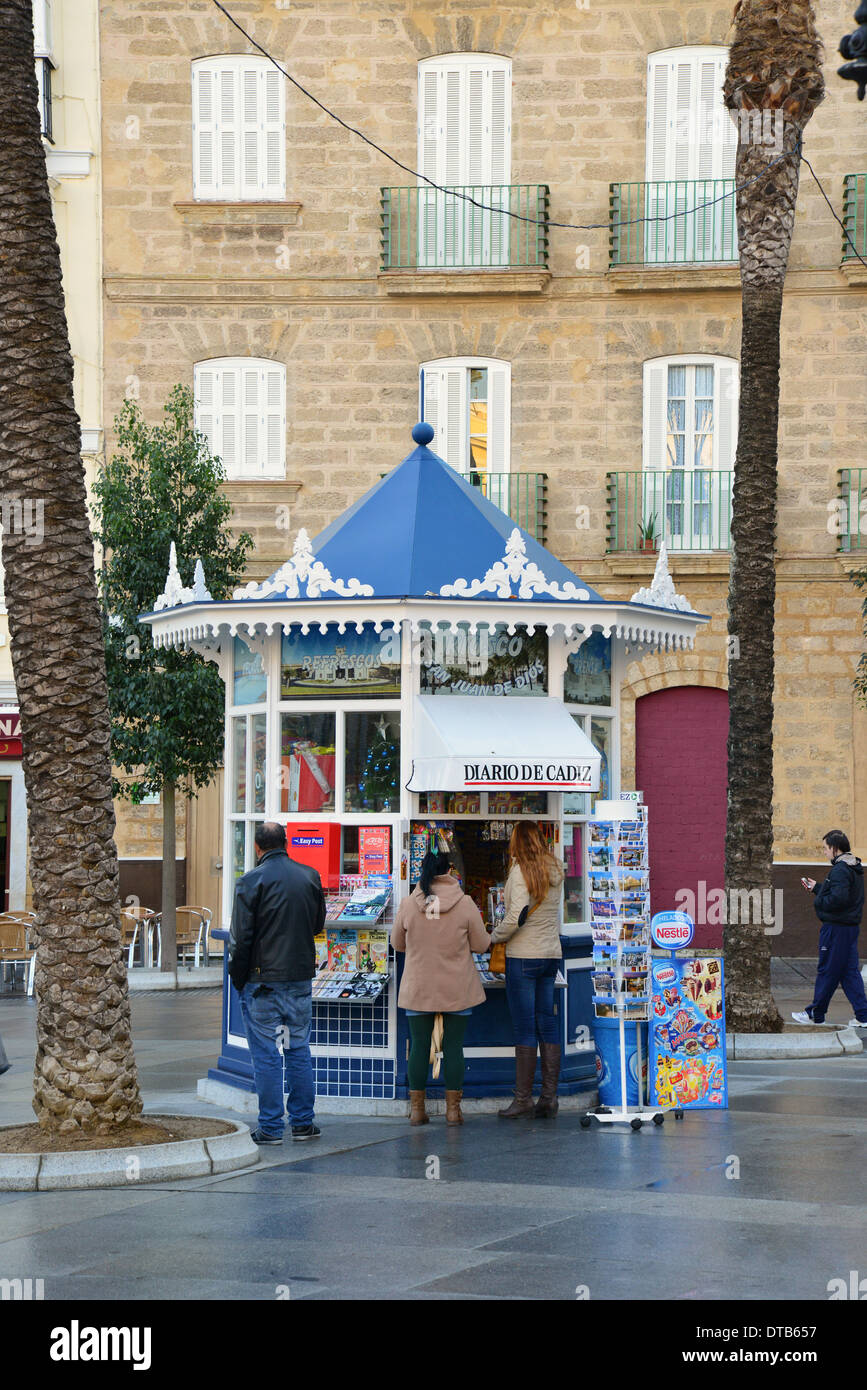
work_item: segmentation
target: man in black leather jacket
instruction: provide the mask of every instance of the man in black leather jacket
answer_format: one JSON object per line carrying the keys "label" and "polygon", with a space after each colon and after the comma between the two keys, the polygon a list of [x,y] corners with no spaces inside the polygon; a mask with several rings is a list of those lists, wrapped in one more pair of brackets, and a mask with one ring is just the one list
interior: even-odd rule
{"label": "man in black leather jacket", "polygon": [[841,830],[831,830],[823,838],[823,850],[832,868],[821,885],[809,878],[802,879],[803,887],[814,894],[814,907],[821,924],[819,939],[819,962],[813,1000],[806,1010],[792,1014],[796,1022],[821,1024],[825,1019],[827,1008],[838,986],[842,987],[854,1011],[849,1027],[867,1028],[867,998],[859,966],[858,939],[865,898],[863,868],[860,860],[852,853],[848,837]]}
{"label": "man in black leather jacket", "polygon": [[314,1124],[314,1083],[309,1041],[312,1013],[312,979],[315,973],[314,936],[323,929],[326,909],[321,883],[316,871],[287,857],[285,828],[274,821],[258,824],[255,834],[257,866],[237,880],[229,942],[228,973],[238,993],[259,1101],[259,1125],[251,1136],[257,1144],[282,1144],[284,1135],[283,1074],[285,1060],[288,1093],[287,1104],[293,1140],[317,1138],[321,1130]]}

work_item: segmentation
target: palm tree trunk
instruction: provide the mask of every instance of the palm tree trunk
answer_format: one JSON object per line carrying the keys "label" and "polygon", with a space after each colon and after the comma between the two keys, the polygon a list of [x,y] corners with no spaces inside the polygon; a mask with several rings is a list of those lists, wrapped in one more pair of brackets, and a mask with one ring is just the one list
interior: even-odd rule
{"label": "palm tree trunk", "polygon": [[725,874],[729,913],[724,934],[727,1024],[733,1032],[778,1032],[783,1024],[770,989],[770,943],[779,924],[771,920],[773,847],[773,728],[775,561],[781,311],[797,199],[801,132],[824,94],[820,49],[810,0],[737,0],[734,38],[724,87],[725,101],[740,121],[736,168],[738,233],[742,291],[742,332],[739,423],[734,482],[728,632],[738,639],[739,657],[729,665],[728,799]]}
{"label": "palm tree trunk", "polygon": [[[80,426],[73,402],[73,368],[66,326],[60,264],[39,125],[30,0],[0,0],[0,46],[5,56],[0,105],[0,491],[13,523],[3,529],[3,559],[13,667],[21,714],[24,770],[29,815],[30,871],[38,941],[36,977],[37,1021],[34,1108],[40,1124],[50,1131],[107,1133],[142,1110],[130,1032],[130,1012],[119,919],[118,872],[111,791],[110,730],[102,629],[80,451]],[[42,536],[18,525],[18,505],[24,518],[40,518]]]}

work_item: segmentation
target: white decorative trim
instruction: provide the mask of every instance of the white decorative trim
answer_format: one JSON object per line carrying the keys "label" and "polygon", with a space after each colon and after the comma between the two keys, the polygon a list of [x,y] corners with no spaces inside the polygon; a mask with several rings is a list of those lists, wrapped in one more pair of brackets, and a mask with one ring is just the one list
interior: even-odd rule
{"label": "white decorative trim", "polygon": [[643,588],[632,595],[631,602],[677,611],[692,613],[696,611],[685,596],[677,594],[668,566],[667,550],[664,541],[660,545],[653,579],[650,588]]}
{"label": "white decorative trim", "polygon": [[535,563],[527,559],[525,542],[519,528],[515,527],[508,538],[504,558],[490,567],[483,578],[470,581],[460,577],[451,584],[441,586],[439,593],[444,597],[472,597],[484,592],[494,593],[501,598],[515,597],[514,586],[518,586],[517,597],[527,600],[536,595],[545,595],[561,600],[589,601],[591,597],[589,591],[570,582],[562,586],[548,579]]}
{"label": "white decorative trim", "polygon": [[49,176],[57,178],[84,178],[90,175],[90,162],[93,156],[91,151],[61,150],[46,147],[46,163]]}
{"label": "white decorative trim", "polygon": [[159,611],[188,603],[213,602],[212,596],[206,587],[203,567],[200,559],[196,560],[193,588],[186,588],[182,586],[177,564],[175,542],[171,541],[169,568],[163,593],[158,597],[154,605],[154,611]]}
{"label": "white decorative trim", "polygon": [[102,448],[102,429],[98,427],[89,427],[81,426],[81,449],[83,454],[98,454]]}
{"label": "white decorative trim", "polygon": [[269,597],[279,595],[290,599],[319,597],[325,593],[332,593],[342,597],[368,597],[374,594],[373,588],[354,577],[347,580],[333,578],[330,572],[315,556],[306,530],[301,528],[296,538],[292,555],[271,578],[259,584],[253,581],[233,592],[233,600]]}

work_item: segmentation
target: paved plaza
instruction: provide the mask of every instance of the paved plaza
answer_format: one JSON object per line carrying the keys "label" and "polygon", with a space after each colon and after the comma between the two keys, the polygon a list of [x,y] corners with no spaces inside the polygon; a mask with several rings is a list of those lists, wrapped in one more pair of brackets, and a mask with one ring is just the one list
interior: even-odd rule
{"label": "paved plaza", "polygon": [[[462,1130],[448,1130],[441,1118],[418,1130],[403,1119],[323,1116],[321,1141],[265,1151],[261,1168],[235,1176],[92,1192],[0,1194],[0,1278],[43,1278],[46,1299],[555,1299],[827,1299],[829,1280],[867,1274],[867,1227],[861,1177],[867,1132],[867,1054],[812,1061],[734,1063],[730,1065],[731,1108],[633,1132],[617,1128],[581,1130],[577,1114],[561,1114],[555,1122],[504,1122],[487,1115],[469,1116]],[[134,1038],[147,1110],[234,1116],[196,1100],[195,1084],[217,1057],[220,999],[218,990],[134,996]],[[14,1067],[0,1082],[0,1124],[29,1121],[35,1004],[20,996],[0,998],[0,1028]],[[780,1006],[795,1007],[806,999],[795,966],[778,974]],[[831,1018],[846,1020],[847,1004],[836,1000]]]}

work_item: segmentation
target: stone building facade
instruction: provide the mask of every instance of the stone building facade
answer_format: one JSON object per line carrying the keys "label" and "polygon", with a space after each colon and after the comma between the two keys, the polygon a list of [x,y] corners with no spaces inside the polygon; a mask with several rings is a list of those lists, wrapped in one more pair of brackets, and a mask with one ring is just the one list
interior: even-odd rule
{"label": "stone building facade", "polygon": [[[230,429],[236,467],[226,486],[239,524],[256,535],[251,576],[272,572],[300,526],[313,536],[405,453],[420,401],[470,476],[487,449],[488,472],[508,476],[502,504],[600,592],[619,599],[648,583],[656,558],[640,527],[666,533],[676,586],[713,619],[690,654],[650,657],[629,667],[622,694],[622,785],[635,776],[635,702],[662,689],[726,686],[727,486],[733,461],[740,299],[729,199],[734,150],[715,108],[733,6],[696,0],[624,8],[610,0],[451,5],[385,0],[238,0],[232,13],[303,86],[405,166],[450,187],[485,191],[471,225],[467,201],[418,191],[418,181],[327,115],[267,63],[209,0],[103,1],[101,11],[105,424],[131,391],[153,417],[176,381],[195,385],[204,428]],[[787,888],[816,860],[822,832],[840,824],[867,857],[867,715],[856,706],[851,683],[863,645],[859,596],[848,579],[867,527],[853,527],[867,395],[867,271],[851,253],[843,259],[841,230],[804,167],[783,319],[778,548],[775,856]],[[821,0],[816,9],[828,52],[828,97],[808,128],[806,151],[834,205],[865,254],[857,175],[867,167],[867,130],[853,91],[834,76],[836,41],[851,24],[847,0]],[[218,901],[213,866],[187,898]],[[244,391],[250,390],[253,443],[244,454]],[[481,392],[484,440],[456,436],[477,418]],[[644,476],[669,473],[676,452],[685,480],[674,485]],[[710,465],[710,476],[696,478],[689,459]],[[192,859],[219,861],[187,840]],[[789,953],[812,945],[795,932]]]}

